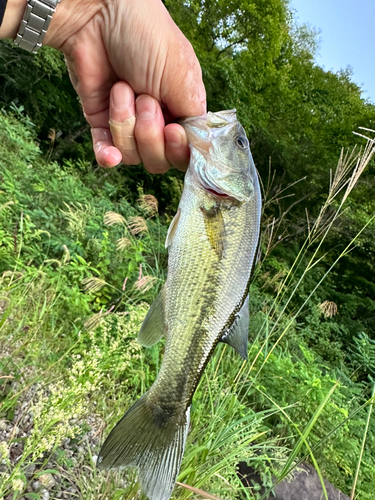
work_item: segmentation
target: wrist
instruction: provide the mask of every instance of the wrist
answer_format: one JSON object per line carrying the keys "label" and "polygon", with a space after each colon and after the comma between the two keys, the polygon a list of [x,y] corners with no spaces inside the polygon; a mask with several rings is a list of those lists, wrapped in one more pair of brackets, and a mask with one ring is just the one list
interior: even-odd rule
{"label": "wrist", "polygon": [[57,7],[56,11],[53,16],[52,20],[43,42],[44,45],[48,45],[57,49],[61,50],[67,39],[71,36],[76,33],[93,17],[105,6],[106,2],[105,0],[61,0]]}
{"label": "wrist", "polygon": [[0,28],[0,38],[15,38],[17,34],[19,28],[26,8],[27,0],[8,0],[2,24]]}

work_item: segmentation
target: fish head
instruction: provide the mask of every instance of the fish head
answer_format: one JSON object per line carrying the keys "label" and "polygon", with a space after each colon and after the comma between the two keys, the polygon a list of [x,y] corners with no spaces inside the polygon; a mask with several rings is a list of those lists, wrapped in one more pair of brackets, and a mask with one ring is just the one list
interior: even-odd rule
{"label": "fish head", "polygon": [[182,124],[185,129],[190,144],[191,156],[189,168],[201,188],[218,196],[228,196],[236,199],[241,202],[250,200],[253,196],[257,175],[245,131],[237,119],[235,110],[231,110],[214,113],[210,112],[205,115],[185,119]]}

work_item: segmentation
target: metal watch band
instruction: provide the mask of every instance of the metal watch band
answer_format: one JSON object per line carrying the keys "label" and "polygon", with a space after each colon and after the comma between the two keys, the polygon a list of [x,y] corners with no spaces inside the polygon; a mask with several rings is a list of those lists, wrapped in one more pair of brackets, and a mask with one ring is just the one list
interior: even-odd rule
{"label": "metal watch band", "polygon": [[20,47],[30,52],[36,53],[40,49],[53,15],[60,0],[28,0],[27,7],[16,38],[14,42]]}

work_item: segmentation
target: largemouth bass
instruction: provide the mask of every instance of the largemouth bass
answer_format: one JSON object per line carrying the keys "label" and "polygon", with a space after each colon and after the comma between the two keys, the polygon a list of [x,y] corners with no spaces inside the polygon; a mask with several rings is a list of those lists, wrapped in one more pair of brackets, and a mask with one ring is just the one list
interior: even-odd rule
{"label": "largemouth bass", "polygon": [[243,358],[247,359],[247,349],[249,314],[248,305],[248,287],[257,252],[260,231],[261,197],[258,178],[244,130],[236,118],[235,109],[187,119],[182,122],[190,143],[191,157],[178,210],[169,228],[166,243],[169,249],[167,280],[161,292],[152,305],[143,323],[138,337],[141,344],[151,346],[165,334],[166,342],[164,356],[160,371],[154,384],[129,410],[108,436],[99,454],[98,466],[102,469],[137,467],[141,488],[150,500],[168,500],[172,493],[180,467],[188,431],[192,398],[206,365],[218,342],[222,341],[231,345]]}

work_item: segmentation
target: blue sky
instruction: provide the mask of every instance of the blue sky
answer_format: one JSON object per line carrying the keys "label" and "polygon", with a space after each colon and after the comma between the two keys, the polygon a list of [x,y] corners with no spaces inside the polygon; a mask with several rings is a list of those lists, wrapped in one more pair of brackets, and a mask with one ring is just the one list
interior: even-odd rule
{"label": "blue sky", "polygon": [[315,61],[326,70],[337,71],[350,65],[353,71],[353,81],[363,88],[363,98],[368,98],[375,103],[375,0],[291,0],[289,5],[296,10],[296,19],[299,24],[307,24],[320,30],[320,44]]}

